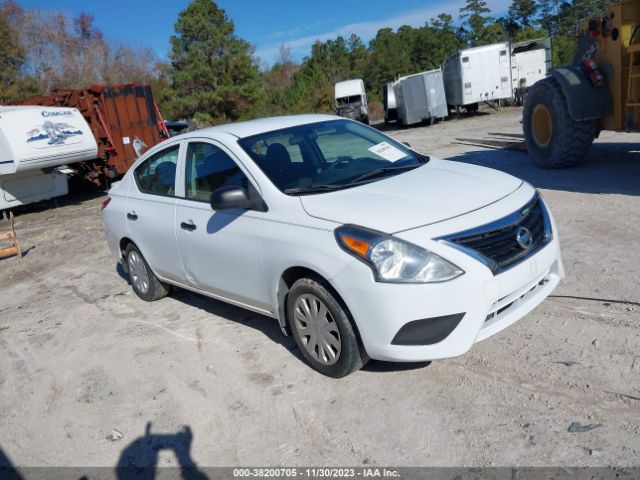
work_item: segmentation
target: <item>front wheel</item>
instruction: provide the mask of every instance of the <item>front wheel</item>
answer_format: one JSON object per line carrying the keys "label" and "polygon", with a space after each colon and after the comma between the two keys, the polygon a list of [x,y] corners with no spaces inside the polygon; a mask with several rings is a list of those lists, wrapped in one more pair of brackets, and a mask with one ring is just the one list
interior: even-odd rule
{"label": "front wheel", "polygon": [[524,102],[523,117],[523,127],[527,147],[537,166],[548,169],[570,167],[582,161],[587,155],[596,133],[596,122],[592,120],[586,121],[576,121],[570,115],[565,97],[559,83],[555,79],[550,77],[540,81],[529,88]]}
{"label": "front wheel", "polygon": [[355,331],[344,309],[330,291],[318,281],[310,278],[303,278],[296,281],[289,292],[287,299],[287,316],[295,342],[306,360],[313,368],[325,375],[335,378],[341,378],[361,368],[366,362],[367,357],[361,353]]}

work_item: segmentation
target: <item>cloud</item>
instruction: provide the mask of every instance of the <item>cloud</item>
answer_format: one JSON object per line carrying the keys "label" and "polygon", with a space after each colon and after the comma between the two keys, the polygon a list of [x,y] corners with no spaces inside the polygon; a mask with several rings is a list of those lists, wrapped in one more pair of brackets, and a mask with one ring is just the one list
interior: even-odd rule
{"label": "cloud", "polygon": [[[404,24],[415,27],[424,25],[428,21],[441,13],[448,13],[457,19],[460,7],[464,5],[464,0],[455,0],[448,2],[440,2],[415,10],[402,12],[393,17],[378,20],[348,24],[326,32],[297,38],[291,40],[268,44],[264,46],[257,46],[255,54],[263,63],[271,64],[276,62],[279,58],[281,45],[288,47],[293,58],[299,59],[309,54],[311,46],[317,41],[321,42],[341,36],[347,37],[354,33],[366,42],[374,38],[378,30],[382,28],[391,28],[395,30]],[[507,10],[510,0],[487,0],[487,4],[492,10],[494,14],[499,15]],[[267,38],[283,36],[286,32],[278,32]]]}

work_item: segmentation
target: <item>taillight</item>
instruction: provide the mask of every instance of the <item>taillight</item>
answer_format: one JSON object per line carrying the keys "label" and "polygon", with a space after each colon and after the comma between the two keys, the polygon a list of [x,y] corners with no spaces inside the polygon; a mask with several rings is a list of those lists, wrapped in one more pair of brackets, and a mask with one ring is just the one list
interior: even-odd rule
{"label": "taillight", "polygon": [[108,205],[111,201],[111,198],[107,196],[102,202],[101,207],[102,210],[104,210]]}
{"label": "taillight", "polygon": [[588,58],[583,61],[583,66],[587,74],[589,80],[592,85],[596,87],[600,86],[604,84],[604,78],[597,65],[593,59]]}

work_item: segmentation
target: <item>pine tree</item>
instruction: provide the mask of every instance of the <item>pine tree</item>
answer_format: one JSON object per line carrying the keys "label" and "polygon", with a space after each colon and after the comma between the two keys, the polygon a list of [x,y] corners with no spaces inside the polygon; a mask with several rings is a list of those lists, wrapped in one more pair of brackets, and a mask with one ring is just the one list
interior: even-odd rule
{"label": "pine tree", "polygon": [[504,32],[501,24],[488,14],[492,13],[484,0],[466,0],[465,6],[460,8],[460,13],[459,18],[464,21],[463,30],[464,28],[464,38],[469,46],[479,46],[497,42],[504,37]]}
{"label": "pine tree", "polygon": [[513,20],[513,22],[521,28],[529,27],[534,21],[539,5],[533,0],[513,0],[508,11],[509,18]]}
{"label": "pine tree", "polygon": [[189,119],[195,116],[204,123],[220,123],[241,118],[246,115],[263,100],[260,73],[253,59],[251,45],[234,35],[234,23],[227,18],[224,10],[220,8],[211,0],[194,0],[180,13],[175,25],[175,34],[170,38],[171,46],[170,58],[172,67],[170,73],[176,101],[175,110],[178,115]]}

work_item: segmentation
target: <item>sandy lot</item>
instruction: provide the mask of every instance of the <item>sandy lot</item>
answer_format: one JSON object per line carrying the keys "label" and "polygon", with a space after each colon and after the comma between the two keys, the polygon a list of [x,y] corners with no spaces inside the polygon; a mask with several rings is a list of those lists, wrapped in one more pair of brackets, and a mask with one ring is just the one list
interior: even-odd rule
{"label": "sandy lot", "polygon": [[[131,291],[108,253],[99,216],[100,198],[67,200],[21,213],[16,222],[27,257],[0,260],[0,449],[17,466],[109,466],[153,463],[153,444],[166,447],[158,462],[168,466],[189,455],[197,465],[384,465],[479,466],[502,465],[553,466],[640,465],[640,134],[603,133],[583,166],[553,173],[536,169],[525,153],[467,145],[456,138],[487,139],[494,133],[521,133],[519,109],[507,109],[433,125],[387,132],[417,149],[438,157],[490,166],[520,176],[539,188],[556,214],[568,278],[543,305],[509,329],[481,343],[463,357],[426,364],[370,363],[364,370],[338,381],[320,376],[304,364],[291,338],[282,337],[274,320],[193,294],[179,291],[153,305],[142,302]],[[586,432],[568,432],[573,421],[596,428]]]}

